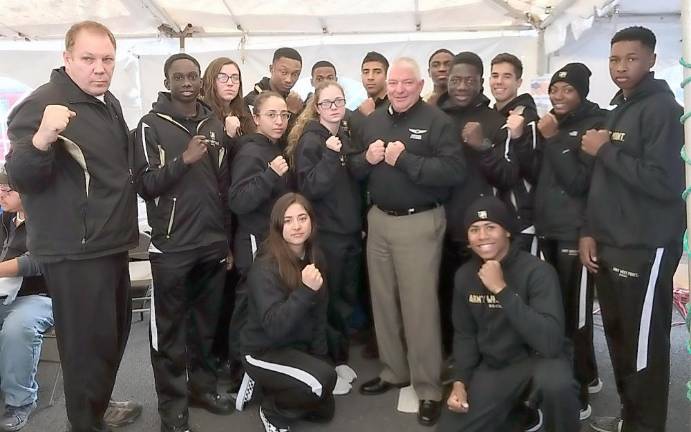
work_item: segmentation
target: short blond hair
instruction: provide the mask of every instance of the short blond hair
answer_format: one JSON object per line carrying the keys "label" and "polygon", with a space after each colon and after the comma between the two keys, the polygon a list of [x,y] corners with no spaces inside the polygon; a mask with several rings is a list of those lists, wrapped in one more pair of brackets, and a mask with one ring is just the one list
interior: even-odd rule
{"label": "short blond hair", "polygon": [[413,58],[409,57],[399,57],[394,60],[391,65],[389,72],[390,74],[391,69],[397,66],[402,66],[407,67],[413,71],[415,77],[418,81],[422,79],[420,68],[417,62]]}
{"label": "short blond hair", "polygon": [[98,22],[86,20],[73,24],[67,32],[65,36],[65,51],[71,51],[78,35],[82,31],[88,31],[108,36],[112,44],[114,49],[116,49],[116,41],[112,32],[104,25]]}

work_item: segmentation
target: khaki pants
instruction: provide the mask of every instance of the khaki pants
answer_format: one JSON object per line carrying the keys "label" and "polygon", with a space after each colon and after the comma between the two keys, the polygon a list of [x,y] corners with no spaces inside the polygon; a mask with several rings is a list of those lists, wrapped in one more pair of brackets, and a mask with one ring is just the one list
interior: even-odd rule
{"label": "khaki pants", "polygon": [[439,310],[437,290],[442,243],[446,227],[446,220],[443,207],[405,216],[389,216],[374,205],[368,213],[369,228],[367,246],[367,257],[374,318],[380,357],[384,367],[380,375],[381,380],[397,384],[411,381],[419,398],[425,400],[441,400],[440,374],[442,361]]}

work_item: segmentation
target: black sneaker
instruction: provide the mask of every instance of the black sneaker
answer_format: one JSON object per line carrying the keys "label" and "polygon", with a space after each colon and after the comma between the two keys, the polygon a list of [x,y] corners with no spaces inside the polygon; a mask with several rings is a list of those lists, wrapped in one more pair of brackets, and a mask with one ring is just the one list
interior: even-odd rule
{"label": "black sneaker", "polygon": [[267,417],[264,413],[261,407],[259,409],[259,415],[262,423],[266,432],[290,432],[290,427],[279,427],[273,424]]}
{"label": "black sneaker", "polygon": [[590,425],[593,430],[600,432],[621,432],[623,425],[623,421],[621,417],[594,417]]}
{"label": "black sneaker", "polygon": [[255,383],[253,379],[249,377],[248,373],[245,373],[242,381],[236,398],[236,402],[235,407],[237,411],[243,411],[244,407],[252,398],[254,391]]}
{"label": "black sneaker", "polygon": [[536,432],[540,430],[543,424],[543,412],[539,409],[534,409],[528,408],[526,417],[523,424],[523,430],[526,432]]}
{"label": "black sneaker", "polygon": [[4,414],[0,419],[0,430],[5,431],[18,431],[25,426],[31,413],[36,407],[36,403],[31,403],[23,406],[17,407],[6,405]]}
{"label": "black sneaker", "polygon": [[594,394],[598,393],[602,390],[603,386],[603,382],[599,377],[597,378],[596,378],[588,384],[588,393],[590,394]]}

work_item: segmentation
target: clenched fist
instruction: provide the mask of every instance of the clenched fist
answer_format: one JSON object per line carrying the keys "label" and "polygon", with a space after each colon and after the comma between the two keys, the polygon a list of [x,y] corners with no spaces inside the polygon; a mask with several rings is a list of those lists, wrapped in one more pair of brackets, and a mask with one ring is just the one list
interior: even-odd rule
{"label": "clenched fist", "polygon": [[295,92],[291,91],[286,98],[286,103],[288,110],[293,114],[297,114],[303,109],[304,103],[300,96]]}
{"label": "clenched fist", "polygon": [[607,130],[595,130],[591,129],[586,132],[583,136],[581,142],[581,149],[586,153],[592,156],[596,156],[600,149],[605,143],[609,141],[610,135]]}
{"label": "clenched fist", "polygon": [[225,129],[226,133],[230,138],[234,138],[239,134],[239,130],[241,126],[240,119],[236,116],[229,115],[225,119]]}
{"label": "clenched fist", "polygon": [[463,141],[470,145],[472,147],[477,147],[481,146],[484,139],[484,134],[480,123],[476,122],[467,122],[462,131],[462,135]]}
{"label": "clenched fist", "polygon": [[478,275],[485,287],[494,294],[497,294],[503,290],[506,286],[503,276],[503,272],[499,261],[493,260],[488,260],[483,264],[478,273]]}
{"label": "clenched fist", "polygon": [[375,102],[373,98],[366,98],[360,105],[358,109],[363,115],[368,116],[374,111],[376,107]]}
{"label": "clenched fist", "polygon": [[399,141],[391,142],[386,146],[385,153],[385,162],[394,167],[396,163],[401,154],[405,149],[405,145]]}
{"label": "clenched fist", "polygon": [[321,287],[323,283],[323,278],[320,272],[314,264],[308,264],[302,271],[302,283],[314,291],[318,291]]}
{"label": "clenched fist", "polygon": [[342,144],[339,138],[335,136],[330,136],[326,141],[326,147],[335,152],[339,153],[341,150]]}
{"label": "clenched fist", "polygon": [[520,138],[523,134],[525,123],[525,119],[522,114],[523,110],[511,110],[509,113],[506,124],[510,132],[511,139],[516,139]]}
{"label": "clenched fist", "polygon": [[288,171],[288,164],[284,157],[279,155],[270,162],[269,161],[269,166],[277,175],[282,176]]}
{"label": "clenched fist", "polygon": [[447,400],[447,405],[450,410],[456,412],[463,413],[468,412],[469,408],[467,391],[463,382],[457,381],[453,384],[452,391],[450,395]]}
{"label": "clenched fist", "polygon": [[32,141],[34,146],[38,149],[44,151],[48,150],[51,144],[57,140],[60,133],[65,130],[72,118],[77,114],[65,106],[59,105],[49,105],[45,108],[39,128],[33,137]]}
{"label": "clenched fist", "polygon": [[558,131],[558,121],[555,115],[551,113],[546,113],[543,117],[539,119],[537,127],[543,137],[547,139],[557,135]]}
{"label": "clenched fist", "polygon": [[375,165],[379,163],[384,159],[385,155],[385,151],[384,142],[381,140],[377,140],[370,144],[366,153],[366,159],[371,165]]}
{"label": "clenched fist", "polygon": [[208,148],[205,142],[206,137],[202,135],[195,135],[189,142],[185,151],[183,152],[182,157],[183,161],[186,165],[190,165],[200,160],[207,152]]}

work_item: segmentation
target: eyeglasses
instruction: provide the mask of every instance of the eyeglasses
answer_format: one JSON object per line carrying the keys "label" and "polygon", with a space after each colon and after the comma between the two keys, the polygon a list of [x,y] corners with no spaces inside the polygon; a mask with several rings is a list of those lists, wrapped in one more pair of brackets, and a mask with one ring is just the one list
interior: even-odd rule
{"label": "eyeglasses", "polygon": [[270,120],[275,121],[280,117],[283,121],[286,121],[290,119],[291,115],[291,113],[287,111],[280,111],[282,112],[274,111],[267,111],[267,112],[256,114],[258,115],[262,115],[270,119]]}
{"label": "eyeglasses", "polygon": [[240,78],[239,74],[236,74],[228,75],[222,72],[217,74],[216,79],[221,83],[226,83],[230,80],[233,83],[238,83],[240,82]]}
{"label": "eyeglasses", "polygon": [[477,79],[473,77],[453,77],[448,79],[448,82],[449,86],[455,87],[460,86],[462,82],[465,86],[469,87],[473,86],[477,83]]}
{"label": "eyeglasses", "polygon": [[343,98],[336,98],[338,99],[330,100],[324,100],[318,103],[317,105],[322,109],[329,109],[333,107],[339,108],[345,106],[346,102],[347,101]]}

